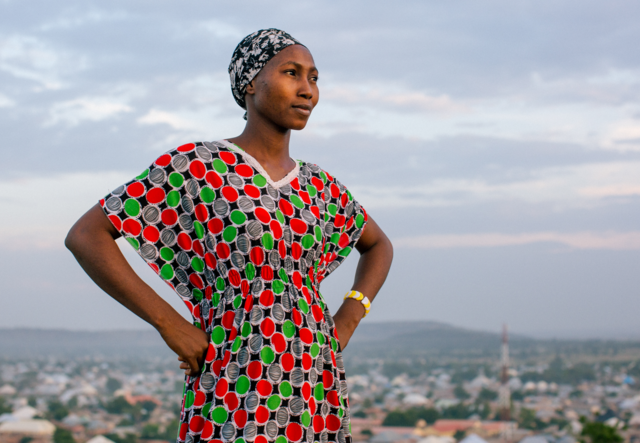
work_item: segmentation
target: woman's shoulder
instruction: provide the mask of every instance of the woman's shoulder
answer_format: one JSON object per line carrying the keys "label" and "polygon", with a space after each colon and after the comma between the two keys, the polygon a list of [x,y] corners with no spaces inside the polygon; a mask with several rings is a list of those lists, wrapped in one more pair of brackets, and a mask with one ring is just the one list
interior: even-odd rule
{"label": "woman's shoulder", "polygon": [[346,186],[335,176],[320,166],[314,163],[301,160],[297,160],[300,166],[302,175],[304,176],[308,176],[310,180],[317,188],[320,183],[313,183],[314,178],[322,181],[322,187],[326,186],[330,188],[333,187],[333,193],[338,192],[348,192]]}
{"label": "woman's shoulder", "polygon": [[171,165],[175,168],[180,169],[194,161],[199,160],[209,165],[214,159],[224,159],[227,157],[225,153],[231,153],[234,151],[225,144],[220,141],[197,141],[183,144],[173,148],[159,155],[154,161],[152,166],[159,167],[166,167]]}

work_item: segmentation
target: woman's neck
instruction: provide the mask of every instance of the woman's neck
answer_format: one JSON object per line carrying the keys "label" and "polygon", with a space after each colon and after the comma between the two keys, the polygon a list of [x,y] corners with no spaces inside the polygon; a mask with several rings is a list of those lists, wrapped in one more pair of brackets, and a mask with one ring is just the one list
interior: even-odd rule
{"label": "woman's neck", "polygon": [[237,145],[257,160],[273,180],[276,181],[287,175],[295,166],[295,161],[290,158],[289,151],[289,145],[291,129],[280,131],[268,125],[263,124],[259,121],[253,122],[249,121],[245,127],[244,131],[239,136],[227,139],[229,141]]}

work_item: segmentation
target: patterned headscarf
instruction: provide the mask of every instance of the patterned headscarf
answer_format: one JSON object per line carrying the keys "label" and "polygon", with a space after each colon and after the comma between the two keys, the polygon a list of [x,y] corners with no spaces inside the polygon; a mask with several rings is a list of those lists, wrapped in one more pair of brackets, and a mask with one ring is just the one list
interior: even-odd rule
{"label": "patterned headscarf", "polygon": [[[257,31],[247,36],[239,43],[235,49],[228,69],[230,76],[231,84],[231,88],[234,98],[240,107],[246,110],[245,95],[246,89],[248,85],[262,69],[266,65],[269,60],[286,47],[297,44],[304,46],[290,35],[284,31],[272,28]],[[246,112],[243,119],[247,119]]]}

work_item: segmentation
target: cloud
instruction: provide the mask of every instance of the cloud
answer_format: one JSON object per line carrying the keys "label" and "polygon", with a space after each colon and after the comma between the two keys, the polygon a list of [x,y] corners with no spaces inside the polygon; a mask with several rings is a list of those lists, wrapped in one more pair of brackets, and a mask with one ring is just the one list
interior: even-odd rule
{"label": "cloud", "polygon": [[194,128],[194,122],[175,113],[154,109],[152,109],[137,120],[139,124],[148,125],[166,124],[177,130],[189,130]]}
{"label": "cloud", "polygon": [[401,208],[461,205],[495,201],[517,201],[533,203],[550,202],[566,208],[597,204],[599,200],[609,197],[624,197],[640,195],[640,160],[627,162],[613,162],[543,168],[529,172],[523,176],[502,177],[498,179],[484,178],[441,178],[429,180],[417,172],[406,170],[404,178],[397,175],[393,183],[375,184],[356,184],[350,187],[353,194],[358,196],[359,200],[368,207],[383,208]]}
{"label": "cloud", "polygon": [[248,34],[243,33],[238,27],[232,25],[221,20],[211,19],[213,20],[207,20],[199,23],[198,26],[217,37],[218,38],[239,40]]}
{"label": "cloud", "polygon": [[640,231],[633,232],[580,232],[574,233],[542,232],[515,234],[491,233],[465,234],[437,235],[428,235],[399,238],[392,241],[394,246],[400,248],[438,249],[518,246],[537,243],[555,243],[567,246],[573,249],[608,250],[640,250]]}
{"label": "cloud", "polygon": [[15,106],[15,102],[8,97],[2,94],[0,94],[0,108],[5,107],[10,107]]}
{"label": "cloud", "polygon": [[614,123],[610,125],[604,139],[604,145],[608,148],[623,151],[640,151],[640,119],[632,119],[628,118]]}
{"label": "cloud", "polygon": [[47,21],[39,26],[39,30],[46,32],[49,31],[68,30],[86,25],[100,23],[108,21],[117,21],[125,19],[131,15],[123,11],[115,11],[93,10],[84,12],[69,11],[56,18]]}
{"label": "cloud", "polygon": [[321,89],[321,99],[336,103],[359,107],[368,107],[391,108],[400,113],[421,112],[433,114],[446,115],[456,113],[467,113],[469,109],[467,105],[453,101],[447,94],[429,95],[420,91],[412,91],[386,84],[372,84],[368,85],[356,84],[334,84]]}
{"label": "cloud", "polygon": [[122,113],[132,112],[134,110],[130,106],[120,100],[109,97],[82,97],[54,104],[49,111],[49,117],[45,124],[47,126],[52,126],[61,123],[65,123],[72,126],[78,125],[81,121],[91,121],[95,122],[110,119]]}
{"label": "cloud", "polygon": [[126,182],[140,172],[110,172],[44,175],[0,181],[0,205],[4,216],[0,221],[0,247],[4,250],[45,249],[63,249],[64,237],[76,220],[111,190]]}
{"label": "cloud", "polygon": [[0,36],[0,70],[8,73],[16,78],[29,80],[37,83],[46,90],[58,90],[67,84],[63,79],[67,74],[87,68],[87,58],[54,47],[48,42],[34,36],[24,35],[11,35],[9,36]]}

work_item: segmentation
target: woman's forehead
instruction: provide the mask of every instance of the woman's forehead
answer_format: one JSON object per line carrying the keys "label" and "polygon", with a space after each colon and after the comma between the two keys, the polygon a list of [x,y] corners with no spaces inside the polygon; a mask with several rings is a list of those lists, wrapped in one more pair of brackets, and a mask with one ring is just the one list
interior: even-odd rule
{"label": "woman's forehead", "polygon": [[298,66],[298,67],[317,71],[317,67],[315,66],[315,62],[309,50],[305,46],[299,45],[292,45],[277,53],[266,65],[272,67],[277,67],[289,64]]}

